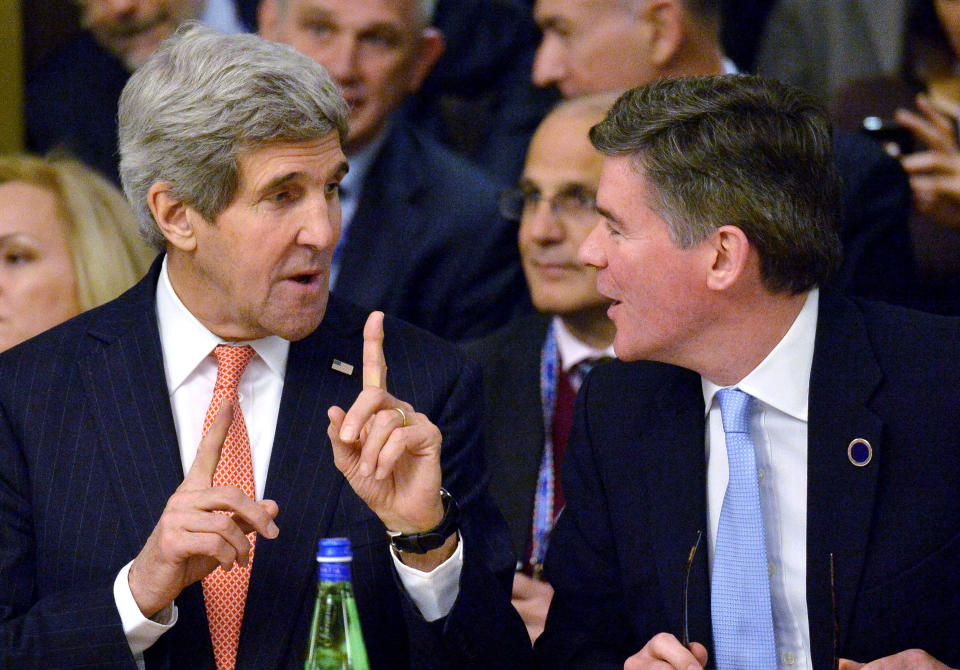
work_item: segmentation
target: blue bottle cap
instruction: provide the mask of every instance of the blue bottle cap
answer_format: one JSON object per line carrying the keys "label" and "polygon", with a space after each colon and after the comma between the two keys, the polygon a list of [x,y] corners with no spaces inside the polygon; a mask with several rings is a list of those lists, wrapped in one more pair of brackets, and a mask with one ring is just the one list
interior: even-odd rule
{"label": "blue bottle cap", "polygon": [[351,544],[349,538],[321,538],[318,545],[317,561],[330,560],[337,561],[348,560],[352,558]]}

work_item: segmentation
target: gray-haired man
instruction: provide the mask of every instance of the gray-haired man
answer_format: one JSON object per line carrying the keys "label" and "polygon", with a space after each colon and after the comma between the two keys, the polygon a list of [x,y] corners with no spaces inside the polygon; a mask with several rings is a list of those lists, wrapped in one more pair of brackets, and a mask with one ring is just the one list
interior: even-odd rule
{"label": "gray-haired man", "polygon": [[[0,526],[4,540],[0,556],[0,665],[11,666],[302,668],[315,576],[313,556],[319,536],[344,535],[353,540],[355,590],[373,667],[405,667],[522,664],[529,650],[521,622],[508,603],[513,560],[504,528],[484,489],[477,438],[477,372],[438,340],[399,321],[366,314],[327,295],[330,258],[339,233],[338,185],[348,167],[340,145],[346,135],[346,105],[325,70],[292,49],[249,36],[226,36],[195,26],[168,42],[131,77],[120,104],[121,173],[127,194],[139,212],[143,232],[162,252],[145,280],[119,299],[11,351],[0,362],[5,385],[0,395]],[[228,389],[221,383],[237,365],[246,366]]]}

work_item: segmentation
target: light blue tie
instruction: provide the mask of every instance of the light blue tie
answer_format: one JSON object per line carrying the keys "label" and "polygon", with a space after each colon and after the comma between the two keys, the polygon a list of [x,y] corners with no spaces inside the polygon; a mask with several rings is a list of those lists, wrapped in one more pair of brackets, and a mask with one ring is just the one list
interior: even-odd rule
{"label": "light blue tie", "polygon": [[711,584],[711,610],[716,662],[718,670],[776,670],[777,662],[770,593],[767,556],[754,444],[750,436],[750,411],[755,398],[738,389],[722,389],[718,392],[729,463],[729,481],[722,505],[717,533]]}

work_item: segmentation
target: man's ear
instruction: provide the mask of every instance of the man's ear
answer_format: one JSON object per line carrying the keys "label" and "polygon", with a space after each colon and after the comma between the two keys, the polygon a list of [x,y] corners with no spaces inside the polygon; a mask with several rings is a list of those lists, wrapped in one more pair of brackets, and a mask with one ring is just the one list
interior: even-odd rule
{"label": "man's ear", "polygon": [[428,27],[421,32],[412,70],[406,84],[406,90],[410,93],[417,92],[444,52],[446,44],[442,32],[434,27]]}
{"label": "man's ear", "polygon": [[680,0],[649,0],[643,9],[641,18],[647,26],[647,33],[648,51],[651,64],[657,68],[665,68],[675,57],[680,51],[684,38],[685,13]]}
{"label": "man's ear", "polygon": [[278,5],[278,0],[260,0],[257,10],[257,20],[258,34],[268,40],[277,41],[280,18],[280,8]]}
{"label": "man's ear", "polygon": [[743,276],[751,253],[752,247],[745,233],[738,227],[729,225],[719,227],[706,242],[709,256],[711,262],[707,272],[707,286],[712,290],[720,291],[730,288]]}
{"label": "man's ear", "polygon": [[195,228],[202,219],[198,212],[187,205],[172,193],[172,185],[168,182],[155,182],[148,191],[147,198],[149,208],[157,224],[168,243],[183,251],[192,251],[196,246],[196,232]]}

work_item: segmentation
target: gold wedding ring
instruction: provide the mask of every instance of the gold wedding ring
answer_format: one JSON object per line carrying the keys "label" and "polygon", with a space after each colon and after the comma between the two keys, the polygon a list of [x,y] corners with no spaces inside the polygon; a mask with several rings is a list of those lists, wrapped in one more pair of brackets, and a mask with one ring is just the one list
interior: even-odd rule
{"label": "gold wedding ring", "polygon": [[401,417],[402,421],[401,427],[406,427],[407,423],[407,418],[405,412],[399,407],[394,407],[393,409],[399,413]]}

